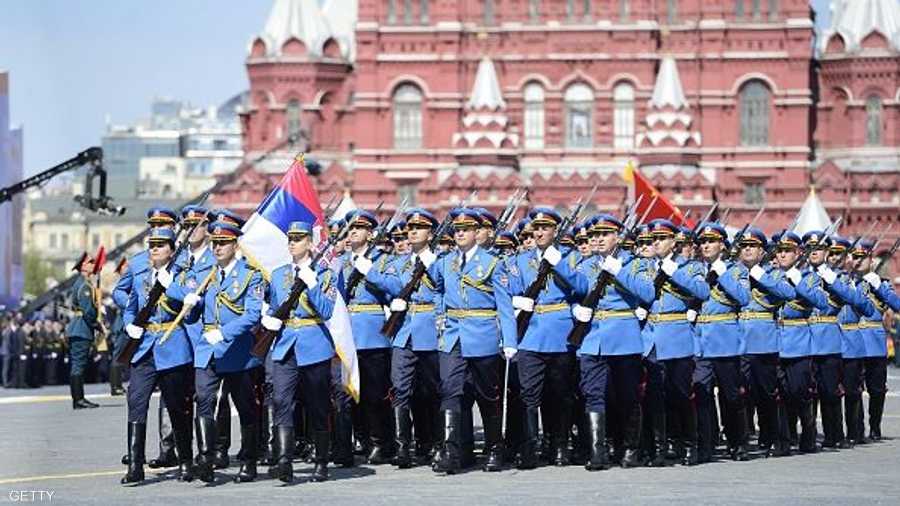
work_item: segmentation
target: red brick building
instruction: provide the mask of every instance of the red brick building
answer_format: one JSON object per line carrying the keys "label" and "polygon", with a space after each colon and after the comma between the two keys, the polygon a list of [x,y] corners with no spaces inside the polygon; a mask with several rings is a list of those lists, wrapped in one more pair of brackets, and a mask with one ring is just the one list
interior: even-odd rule
{"label": "red brick building", "polygon": [[[438,0],[328,0],[321,9],[317,0],[275,0],[267,25],[249,45],[246,63],[251,97],[241,116],[248,159],[283,142],[290,132],[302,135],[306,149],[325,166],[317,182],[323,196],[347,190],[358,205],[371,206],[384,199],[386,211],[404,195],[427,208],[444,211],[477,187],[480,205],[499,210],[516,187],[528,187],[530,203],[566,207],[595,183],[601,183],[594,207],[617,210],[628,197],[621,170],[631,159],[681,208],[702,212],[715,200],[732,209],[729,222],[740,227],[763,203],[767,210],[760,225],[770,233],[792,221],[814,184],[831,217],[844,215],[843,235],[863,231],[872,220],[896,225],[882,244],[887,248],[900,231],[900,3],[896,0],[840,0],[835,3],[831,27],[817,34],[807,0]],[[247,169],[214,200],[249,214],[288,165],[293,151]]]}

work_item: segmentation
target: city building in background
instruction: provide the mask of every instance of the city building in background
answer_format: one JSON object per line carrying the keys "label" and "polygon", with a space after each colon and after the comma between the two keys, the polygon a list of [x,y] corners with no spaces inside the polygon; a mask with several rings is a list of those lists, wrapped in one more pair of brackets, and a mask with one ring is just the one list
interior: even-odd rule
{"label": "city building in background", "polygon": [[885,249],[900,232],[900,3],[895,0],[834,1],[830,26],[818,33],[807,0],[754,1],[520,0],[461,0],[453,3],[422,0],[326,0],[274,0],[266,25],[247,45],[246,64],[251,90],[240,112],[244,148],[249,158],[278,146],[294,133],[302,139],[300,145],[245,169],[213,198],[249,215],[288,166],[297,149],[309,152],[325,168],[316,181],[323,198],[348,189],[357,205],[372,207],[384,199],[386,211],[403,197],[432,210],[446,210],[474,189],[480,189],[478,205],[499,211],[515,188],[527,187],[530,203],[565,207],[598,182],[597,209],[619,210],[629,195],[621,171],[630,160],[683,210],[694,209],[697,216],[715,201],[732,210],[729,221],[739,227],[766,205],[760,225],[770,234],[791,222],[814,186],[830,216],[844,216],[843,234],[861,233],[875,220],[879,231],[896,224],[882,243]]}
{"label": "city building in background", "polygon": [[[23,269],[22,240],[21,236],[25,195],[14,196],[11,201],[0,203],[0,259],[0,306],[15,306],[23,293],[24,282]],[[23,127],[12,128],[10,124],[10,99],[9,74],[5,71],[0,70],[0,187],[8,187],[23,179]]]}

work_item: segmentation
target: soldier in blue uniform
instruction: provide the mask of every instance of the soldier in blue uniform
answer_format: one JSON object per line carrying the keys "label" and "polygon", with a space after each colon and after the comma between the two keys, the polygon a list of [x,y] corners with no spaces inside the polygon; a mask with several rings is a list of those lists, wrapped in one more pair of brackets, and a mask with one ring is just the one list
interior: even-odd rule
{"label": "soldier in blue uniform", "polygon": [[[570,463],[568,442],[573,384],[574,353],[569,348],[566,338],[573,327],[569,305],[577,301],[572,285],[562,281],[562,277],[550,276],[536,298],[524,297],[526,289],[536,280],[542,262],[546,261],[553,267],[563,260],[563,254],[553,243],[562,217],[551,208],[537,207],[529,213],[536,244],[536,249],[518,255],[510,269],[512,304],[516,310],[534,313],[518,345],[518,377],[521,388],[521,396],[525,406],[525,443],[520,447],[519,469],[531,469],[537,466],[538,416],[540,410],[546,412],[544,430],[552,434],[552,451],[554,464],[564,466]],[[570,255],[571,250],[566,248],[566,260],[574,270],[578,259],[577,255]]]}
{"label": "soldier in blue uniform", "polygon": [[[359,407],[369,431],[370,445],[367,462],[371,464],[385,464],[390,462],[394,455],[392,414],[389,397],[390,379],[391,342],[379,332],[385,320],[384,307],[389,305],[389,297],[372,283],[363,280],[354,287],[346,286],[348,308],[360,369],[360,400]],[[344,279],[349,281],[355,268],[354,261],[363,255],[371,239],[372,231],[378,224],[375,216],[367,210],[353,210],[344,218],[351,223],[348,241],[350,249],[341,258]],[[377,252],[374,257],[377,268],[391,268],[388,262],[390,256]]]}
{"label": "soldier in blue uniform", "polygon": [[[516,354],[516,330],[510,293],[510,279],[504,263],[476,244],[476,229],[479,223],[477,213],[469,209],[459,209],[454,212],[453,221],[457,251],[438,258],[433,254],[423,253],[418,256],[425,265],[437,291],[441,292],[446,313],[446,328],[439,344],[439,360],[441,384],[441,407],[444,417],[444,445],[440,458],[433,467],[435,472],[453,474],[460,469],[460,431],[463,391],[470,385],[485,424],[492,423],[501,416],[500,348],[508,360]],[[485,442],[495,448],[498,442]]]}
{"label": "soldier in blue uniform", "polygon": [[681,433],[679,443],[684,449],[684,465],[697,464],[697,414],[691,401],[694,345],[695,338],[692,323],[696,316],[691,307],[692,301],[708,299],[709,288],[704,275],[705,269],[698,261],[680,256],[680,251],[676,249],[676,226],[668,220],[658,219],[650,223],[656,257],[651,270],[655,278],[662,275],[665,280],[650,307],[647,322],[642,331],[647,382],[645,398],[645,415],[651,422],[654,443],[651,452],[650,466],[665,466],[667,438],[667,405],[673,406],[672,412],[676,416]]}
{"label": "soldier in blue uniform", "polygon": [[495,241],[494,246],[498,253],[499,254],[504,257],[508,257],[516,254],[519,246],[518,240],[512,232],[507,231],[503,231],[497,234],[499,235]]}
{"label": "soldier in blue uniform", "polygon": [[788,301],[782,306],[779,319],[780,337],[779,354],[782,377],[782,388],[787,400],[787,417],[779,417],[781,445],[789,435],[789,431],[783,422],[799,417],[802,430],[799,447],[801,452],[807,453],[816,452],[816,423],[811,396],[811,391],[814,385],[812,376],[811,343],[812,336],[809,319],[815,309],[827,312],[828,306],[826,294],[819,287],[820,279],[813,269],[805,265],[802,271],[796,265],[801,249],[801,239],[792,232],[787,231],[778,236],[776,260],[780,268],[784,269],[786,277],[796,290],[796,298]]}
{"label": "soldier in blue uniform", "polygon": [[579,255],[579,259],[583,259],[592,255],[593,253],[590,246],[588,233],[590,226],[586,220],[573,228],[575,247]]}
{"label": "soldier in blue uniform", "polygon": [[95,408],[100,406],[84,398],[84,375],[88,362],[90,349],[94,340],[94,333],[100,328],[97,300],[94,287],[91,280],[95,262],[87,253],[83,253],[73,269],[80,274],[71,288],[71,296],[75,312],[66,329],[66,334],[68,341],[70,371],[69,375],[70,391],[74,409]]}
{"label": "soldier in blue uniform", "polygon": [[755,397],[755,404],[758,410],[760,427],[759,444],[767,456],[781,456],[789,453],[789,447],[772,447],[778,440],[778,412],[785,413],[784,406],[779,407],[778,376],[778,330],[776,323],[779,307],[786,301],[794,299],[796,295],[794,288],[787,280],[783,270],[772,265],[760,265],[768,244],[767,238],[760,229],[749,228],[738,245],[740,260],[748,270],[750,291],[749,303],[742,308],[739,319],[746,346],[746,356],[749,367],[749,389]]}
{"label": "soldier in blue uniform", "polygon": [[812,335],[811,348],[815,370],[816,389],[821,406],[822,422],[824,437],[822,446],[826,448],[850,448],[844,437],[842,422],[841,398],[843,391],[841,380],[843,373],[842,351],[843,333],[838,322],[838,316],[844,305],[853,303],[856,292],[844,279],[839,278],[838,273],[831,269],[826,262],[831,240],[818,231],[811,231],[803,236],[805,247],[812,250],[808,258],[810,266],[815,268],[820,280],[820,289],[826,293],[827,309],[815,308],[809,320]]}
{"label": "soldier in blue uniform", "polygon": [[[406,312],[405,320],[392,341],[391,374],[392,403],[396,425],[395,442],[397,453],[393,463],[400,468],[409,468],[413,464],[411,453],[413,421],[410,416],[415,393],[419,390],[421,396],[434,402],[439,400],[438,336],[435,317],[440,310],[441,300],[432,280],[425,275],[409,301],[399,298],[400,292],[409,284],[421,254],[427,251],[432,232],[438,225],[436,218],[424,209],[414,208],[406,211],[406,228],[412,252],[395,257],[391,268],[383,272],[373,268],[372,261],[361,257],[356,260],[356,269],[365,274],[366,279],[392,298],[390,305],[391,311]],[[440,428],[434,427],[438,406],[426,406],[423,410],[412,413],[415,417],[424,416],[426,420],[416,420],[417,434],[420,427],[432,434],[439,434]],[[422,458],[428,453],[425,448],[416,448]],[[420,439],[422,447],[432,442]]]}
{"label": "soldier in blue uniform", "polygon": [[[124,484],[143,481],[147,411],[153,390],[159,385],[172,425],[179,464],[178,480],[190,482],[193,478],[192,461],[191,418],[192,391],[191,364],[193,360],[192,345],[183,325],[173,327],[173,322],[182,306],[164,296],[160,298],[147,325],[143,328],[132,324],[140,310],[148,304],[148,296],[157,279],[165,286],[169,285],[179,269],[176,265],[172,271],[166,269],[175,249],[175,233],[167,228],[154,228],[149,235],[149,268],[132,276],[132,285],[123,319],[128,338],[141,341],[131,360],[130,381],[128,391],[128,471],[121,481]],[[166,332],[171,332],[165,344],[159,341]]]}
{"label": "soldier in blue uniform", "polygon": [[725,250],[727,236],[724,228],[716,222],[700,224],[699,232],[700,253],[711,274],[705,271],[710,288],[710,297],[703,302],[696,323],[697,336],[696,363],[693,378],[698,418],[698,463],[712,461],[715,443],[712,411],[716,408],[713,393],[714,381],[718,386],[724,400],[723,419],[731,458],[739,461],[747,459],[746,446],[747,432],[744,400],[742,396],[745,388],[744,378],[741,372],[740,358],[745,353],[746,345],[738,320],[740,310],[750,302],[749,273],[747,267],[741,263],[728,264],[721,258]]}
{"label": "soldier in blue uniform", "polygon": [[391,240],[393,244],[393,248],[392,252],[394,256],[406,255],[409,250],[409,246],[407,230],[407,224],[401,220],[393,226],[390,233]]}
{"label": "soldier in blue uniform", "polygon": [[858,286],[863,296],[871,302],[874,312],[869,315],[862,315],[858,323],[865,350],[864,358],[865,386],[869,396],[868,410],[869,434],[869,441],[878,441],[882,439],[881,424],[887,388],[887,337],[883,322],[885,312],[889,310],[897,311],[900,306],[900,301],[890,285],[876,273],[871,271],[873,242],[864,239],[858,243],[857,248],[852,252],[855,262],[856,274],[860,279]]}
{"label": "soldier in blue uniform", "polygon": [[[178,462],[174,435],[164,399],[160,398],[158,405],[158,445],[159,453],[158,457],[150,460],[147,465],[152,469],[177,466]],[[129,258],[112,293],[112,298],[121,313],[125,312],[133,285],[133,277],[145,272],[150,268],[149,255],[149,249],[144,249]],[[146,212],[146,222],[149,228],[153,229],[158,228],[173,230],[178,222],[178,215],[172,210],[166,207],[153,207]],[[127,455],[123,458],[123,462],[127,463]]]}
{"label": "soldier in blue uniform", "polygon": [[[275,454],[276,467],[273,472],[283,483],[293,482],[294,416],[294,400],[297,388],[314,432],[315,462],[312,481],[324,481],[328,479],[329,448],[331,436],[328,423],[331,391],[331,361],[335,354],[333,340],[324,322],[331,318],[337,294],[337,289],[332,271],[324,267],[311,265],[312,227],[309,223],[298,221],[290,223],[287,231],[289,251],[293,261],[274,270],[269,287],[269,311],[262,318],[262,326],[279,334],[272,346],[272,378],[275,413],[274,419],[276,435]],[[275,310],[290,296],[291,289],[298,276],[307,286],[287,320],[282,320],[274,317]]]}
{"label": "soldier in blue uniform", "polygon": [[216,397],[220,383],[225,382],[240,416],[243,461],[235,482],[253,481],[256,477],[257,444],[259,416],[259,404],[251,371],[261,365],[261,361],[250,353],[254,339],[252,328],[260,322],[265,284],[261,273],[236,256],[238,238],[242,231],[232,224],[215,221],[209,224],[213,252],[217,264],[210,272],[210,281],[203,292],[199,293],[180,283],[172,283],[165,294],[194,310],[194,316],[202,319],[204,329],[201,340],[195,343],[194,360],[200,439],[199,443],[200,455],[197,470],[200,479],[206,482],[213,481],[214,448],[216,437],[215,415]]}
{"label": "soldier in blue uniform", "polygon": [[493,238],[499,220],[490,212],[487,209],[478,207],[473,210],[478,214],[479,224],[476,235],[476,243],[480,246],[485,247],[485,245],[490,243]]}
{"label": "soldier in blue uniform", "polygon": [[614,280],[607,287],[596,307],[585,307],[577,303],[572,306],[572,313],[576,321],[591,322],[591,328],[578,350],[581,389],[585,399],[590,437],[590,457],[585,467],[589,471],[607,469],[609,465],[606,432],[608,407],[613,407],[612,412],[616,457],[624,468],[640,465],[639,452],[641,425],[641,409],[639,399],[640,384],[643,373],[641,359],[643,348],[640,324],[634,312],[641,304],[650,305],[654,298],[653,284],[646,263],[627,252],[619,250],[618,255],[611,255],[618,243],[623,224],[616,218],[605,213],[594,217],[591,234],[597,236],[598,254],[591,257],[571,268],[569,262],[559,262],[554,269],[574,287],[577,298],[582,299],[592,290],[602,272],[607,272]]}

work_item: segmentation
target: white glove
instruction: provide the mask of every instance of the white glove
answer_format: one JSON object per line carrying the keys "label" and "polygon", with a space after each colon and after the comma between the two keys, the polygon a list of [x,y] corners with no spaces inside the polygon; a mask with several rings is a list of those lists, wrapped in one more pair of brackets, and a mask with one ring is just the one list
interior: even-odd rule
{"label": "white glove", "polygon": [[671,277],[675,272],[678,268],[678,264],[669,258],[663,260],[661,265],[661,269],[667,276]]}
{"label": "white glove", "polygon": [[560,251],[556,249],[553,245],[550,245],[543,253],[542,259],[547,261],[551,266],[556,266],[561,259],[561,255]]}
{"label": "white glove", "polygon": [[863,276],[863,278],[872,288],[877,289],[881,286],[882,280],[878,274],[874,272],[870,272]]}
{"label": "white glove", "polygon": [[275,332],[279,331],[283,325],[283,321],[277,318],[263,314],[261,321],[262,326],[268,330]]}
{"label": "white glove", "polygon": [[798,285],[802,279],[802,274],[795,266],[786,271],[786,276],[789,280],[794,286]]}
{"label": "white glove", "polygon": [[514,308],[522,310],[528,312],[533,312],[534,308],[534,299],[529,298],[520,296],[512,296],[512,304]]}
{"label": "white glove", "polygon": [[822,279],[829,285],[833,284],[837,278],[837,274],[829,267],[825,264],[821,264],[817,269],[817,272]]}
{"label": "white glove", "polygon": [[581,322],[586,323],[591,321],[593,315],[593,311],[591,308],[583,306],[579,304],[572,305],[572,312],[573,316],[577,321]]}
{"label": "white glove", "polygon": [[716,272],[718,276],[723,276],[727,269],[727,265],[721,259],[717,259],[716,261],[712,263],[711,268],[715,272]]}
{"label": "white glove", "polygon": [[211,345],[215,345],[220,342],[224,341],[224,337],[219,329],[213,329],[203,333],[203,338]]}
{"label": "white glove", "polygon": [[749,274],[751,278],[759,282],[763,276],[764,276],[766,272],[764,268],[759,265],[754,265],[750,270]]}
{"label": "white glove", "polygon": [[190,293],[185,296],[183,302],[183,306],[187,308],[191,308],[197,305],[201,301],[201,297],[195,293]]}
{"label": "white glove", "polygon": [[427,248],[418,253],[418,257],[425,267],[428,268],[435,262],[437,258],[436,255]]}
{"label": "white glove", "polygon": [[615,276],[619,273],[622,267],[622,262],[617,258],[611,255],[605,256],[602,266],[602,270],[606,271]]}
{"label": "white glove", "polygon": [[157,273],[157,280],[164,288],[168,289],[174,278],[172,274],[166,269],[160,269]]}
{"label": "white glove", "polygon": [[132,324],[128,324],[125,328],[126,334],[132,339],[136,340],[141,338],[144,332],[144,329],[138,326]]}
{"label": "white glove", "polygon": [[696,311],[692,309],[688,309],[686,312],[686,320],[691,323],[695,322],[698,316]]}
{"label": "white glove", "polygon": [[52,352],[50,356],[51,356],[51,359],[56,359],[58,358],[58,354],[56,352]]}
{"label": "white glove", "polygon": [[635,316],[636,316],[639,321],[644,321],[647,319],[648,313],[646,309],[642,307],[637,307],[634,311]]}
{"label": "white glove", "polygon": [[400,298],[396,298],[391,301],[390,306],[390,312],[403,312],[407,310],[408,304],[406,300]]}
{"label": "white glove", "polygon": [[506,360],[510,360],[516,355],[517,351],[517,349],[512,347],[504,347],[503,350],[503,354]]}
{"label": "white glove", "polygon": [[307,289],[311,289],[315,287],[317,282],[317,275],[309,266],[305,266],[300,269],[299,274],[300,279],[307,285]]}
{"label": "white glove", "polygon": [[23,354],[19,356],[19,359],[22,361],[26,361],[28,359],[27,355]]}
{"label": "white glove", "polygon": [[373,266],[373,262],[369,259],[361,255],[354,261],[354,268],[360,272],[363,276],[367,275]]}

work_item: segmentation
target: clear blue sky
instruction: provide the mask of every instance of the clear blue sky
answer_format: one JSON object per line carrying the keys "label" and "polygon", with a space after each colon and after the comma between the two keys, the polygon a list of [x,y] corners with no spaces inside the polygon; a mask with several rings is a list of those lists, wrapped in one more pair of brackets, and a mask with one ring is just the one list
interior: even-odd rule
{"label": "clear blue sky", "polygon": [[[264,26],[272,0],[156,0],[152,1],[104,0],[3,0],[0,15],[0,69],[10,70],[11,115],[13,123],[25,126],[25,173],[34,174],[70,157],[86,147],[99,144],[105,128],[105,118],[108,113],[114,124],[127,124],[147,115],[153,96],[167,96],[187,101],[199,106],[214,105],[247,88],[244,60],[247,42]],[[829,0],[812,0],[823,24]]]}

